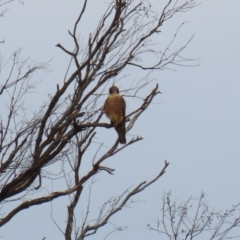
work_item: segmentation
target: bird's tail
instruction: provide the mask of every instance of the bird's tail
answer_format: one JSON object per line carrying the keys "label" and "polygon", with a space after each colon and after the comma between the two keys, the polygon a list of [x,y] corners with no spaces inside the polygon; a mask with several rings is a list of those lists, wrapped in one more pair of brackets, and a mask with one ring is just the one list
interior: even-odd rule
{"label": "bird's tail", "polygon": [[115,127],[116,131],[117,131],[119,138],[119,142],[122,144],[126,144],[126,136],[125,138],[126,133],[125,126],[125,122],[122,122],[118,123]]}

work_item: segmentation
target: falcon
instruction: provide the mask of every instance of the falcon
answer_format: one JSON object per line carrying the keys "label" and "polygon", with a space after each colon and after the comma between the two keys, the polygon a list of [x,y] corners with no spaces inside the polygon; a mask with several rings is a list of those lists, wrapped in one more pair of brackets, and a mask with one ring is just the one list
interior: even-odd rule
{"label": "falcon", "polygon": [[119,90],[116,86],[112,86],[109,90],[109,95],[105,102],[103,109],[106,115],[111,121],[111,122],[118,134],[119,138],[119,142],[122,144],[126,144],[126,139],[125,134],[126,136],[125,123],[125,114],[126,104],[124,98],[119,94]]}

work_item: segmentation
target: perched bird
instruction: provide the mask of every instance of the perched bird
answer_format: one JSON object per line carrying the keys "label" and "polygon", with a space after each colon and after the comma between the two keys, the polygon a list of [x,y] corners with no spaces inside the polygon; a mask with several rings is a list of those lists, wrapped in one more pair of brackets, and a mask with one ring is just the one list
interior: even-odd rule
{"label": "perched bird", "polygon": [[119,138],[119,142],[122,144],[126,144],[126,139],[125,134],[126,136],[125,123],[125,114],[126,104],[124,98],[119,94],[119,90],[116,86],[112,86],[109,90],[109,95],[105,102],[103,109],[105,113],[110,120],[118,134]]}

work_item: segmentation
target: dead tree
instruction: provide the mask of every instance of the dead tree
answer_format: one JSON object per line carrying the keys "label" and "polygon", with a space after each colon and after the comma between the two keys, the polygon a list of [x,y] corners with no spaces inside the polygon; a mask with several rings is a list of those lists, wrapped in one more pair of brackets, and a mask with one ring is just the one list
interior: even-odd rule
{"label": "dead tree", "polygon": [[[67,208],[68,214],[64,236],[69,240],[75,235],[77,240],[83,239],[87,236],[95,233],[100,228],[106,224],[111,217],[126,205],[132,196],[142,191],[163,175],[169,163],[165,162],[158,175],[149,182],[143,182],[117,199],[104,216],[100,215],[97,221],[93,225],[89,224],[87,214],[79,231],[73,233],[74,217],[74,212],[86,183],[101,171],[111,174],[115,171],[105,165],[104,161],[125,148],[140,141],[141,137],[131,138],[126,145],[119,145],[118,139],[100,156],[97,149],[92,158],[92,164],[89,170],[80,175],[82,163],[90,159],[86,155],[97,138],[101,149],[101,137],[98,133],[100,128],[112,128],[111,124],[102,121],[103,112],[102,107],[108,89],[114,82],[123,86],[123,94],[139,99],[139,106],[134,110],[128,113],[126,117],[126,131],[129,132],[133,128],[136,121],[152,102],[156,95],[160,93],[157,83],[148,94],[144,96],[139,91],[151,83],[148,77],[149,71],[157,71],[173,66],[190,64],[192,60],[182,56],[183,51],[191,41],[192,37],[180,48],[174,50],[172,45],[176,40],[182,24],[176,30],[171,40],[164,49],[160,49],[156,41],[163,41],[161,30],[162,26],[176,14],[187,11],[197,6],[195,1],[187,0],[181,2],[169,0],[162,9],[154,10],[148,1],[124,0],[112,1],[101,18],[95,31],[89,32],[88,41],[79,43],[78,38],[79,26],[88,9],[87,0],[85,0],[78,17],[69,35],[74,43],[74,49],[68,49],[59,43],[55,45],[71,59],[63,81],[56,86],[55,93],[47,100],[42,103],[42,108],[27,112],[24,102],[24,98],[32,88],[36,87],[36,82],[32,81],[35,72],[47,68],[47,64],[38,64],[27,67],[27,61],[19,60],[19,50],[10,57],[12,61],[0,65],[2,71],[8,71],[5,77],[5,83],[1,83],[0,94],[1,99],[8,99],[5,111],[0,114],[0,177],[1,189],[0,196],[1,212],[0,227],[12,219],[19,212],[36,205],[52,201],[63,196],[70,196],[70,202]],[[63,190],[44,192],[43,183],[53,178],[52,166],[59,170],[58,179],[65,179],[67,187]],[[126,67],[133,69],[139,69],[146,76],[135,83],[129,83],[125,76]],[[151,55],[153,61],[149,63],[145,61],[146,54]],[[4,211],[7,204],[8,208]]]}
{"label": "dead tree", "polygon": [[202,192],[198,200],[191,197],[186,201],[180,204],[177,204],[176,200],[173,200],[170,192],[165,194],[163,198],[163,202],[161,212],[161,217],[157,221],[157,226],[155,227],[149,224],[148,224],[147,228],[158,233],[162,235],[161,238],[166,239],[174,240],[183,239],[187,240],[198,239],[209,239],[213,240],[234,239],[239,239],[240,237],[239,233],[240,223],[240,204],[234,205],[228,210],[224,211],[216,211],[210,208],[206,200],[206,194]]}

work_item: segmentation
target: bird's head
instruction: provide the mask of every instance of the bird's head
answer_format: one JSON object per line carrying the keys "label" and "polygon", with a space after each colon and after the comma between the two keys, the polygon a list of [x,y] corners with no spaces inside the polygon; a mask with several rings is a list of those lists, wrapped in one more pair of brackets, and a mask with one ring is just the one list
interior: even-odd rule
{"label": "bird's head", "polygon": [[109,88],[109,93],[112,94],[110,95],[119,94],[119,89],[117,88],[119,87],[113,86]]}

